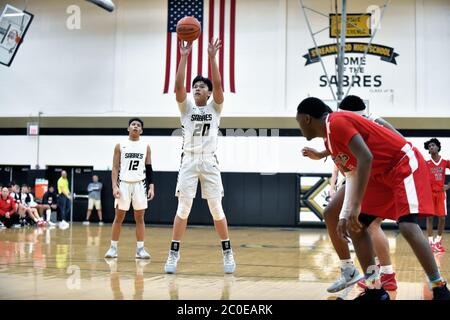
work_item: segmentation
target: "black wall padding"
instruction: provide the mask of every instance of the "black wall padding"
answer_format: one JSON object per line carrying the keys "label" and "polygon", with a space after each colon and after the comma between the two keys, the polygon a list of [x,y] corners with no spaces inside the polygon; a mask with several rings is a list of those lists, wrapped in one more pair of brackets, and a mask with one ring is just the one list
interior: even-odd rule
{"label": "black wall padding", "polygon": [[[222,178],[225,191],[225,196],[222,203],[229,225],[240,226],[296,226],[299,209],[298,198],[297,175],[293,173],[286,173],[271,175],[262,175],[258,173],[222,173]],[[155,172],[155,187],[156,195],[154,200],[150,202],[145,217],[146,223],[163,224],[172,224],[178,204],[175,191],[178,172]],[[98,175],[103,184],[102,199],[104,222],[112,222],[114,218],[113,200],[111,182],[111,171],[92,171]],[[207,200],[201,199],[200,182],[189,218],[189,224],[206,225],[213,225],[213,221],[208,209]],[[74,189],[77,194],[88,194],[84,189],[91,180],[91,172],[75,174]],[[87,207],[87,199],[74,199],[74,221],[84,221]],[[131,210],[126,215],[125,222],[133,222],[134,218]],[[97,216],[95,210],[90,221],[97,221]],[[54,174],[50,174],[51,177],[53,181]]]}

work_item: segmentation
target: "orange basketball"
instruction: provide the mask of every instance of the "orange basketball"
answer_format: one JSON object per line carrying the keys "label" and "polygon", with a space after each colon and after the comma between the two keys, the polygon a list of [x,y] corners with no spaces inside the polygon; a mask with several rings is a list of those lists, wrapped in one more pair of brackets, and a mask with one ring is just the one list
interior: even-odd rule
{"label": "orange basketball", "polygon": [[178,21],[176,28],[176,31],[179,38],[184,41],[188,41],[188,42],[196,40],[199,36],[201,32],[201,25],[200,23],[195,17],[191,16],[186,16]]}

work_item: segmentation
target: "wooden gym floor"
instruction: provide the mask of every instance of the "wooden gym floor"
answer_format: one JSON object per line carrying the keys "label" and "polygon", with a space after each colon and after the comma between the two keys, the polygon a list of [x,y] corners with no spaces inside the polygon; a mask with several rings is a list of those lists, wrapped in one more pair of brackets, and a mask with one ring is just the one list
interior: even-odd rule
{"label": "wooden gym floor", "polygon": [[[171,238],[171,226],[147,226],[145,246],[153,256],[150,261],[134,261],[135,245],[134,225],[123,226],[119,248],[119,259],[108,264],[103,257],[110,243],[111,225],[100,226],[93,224],[86,226],[75,223],[71,228],[64,230],[57,228],[33,228],[0,230],[0,299],[227,299],[257,300],[261,299],[292,300],[315,299],[322,300],[338,298],[351,299],[360,292],[356,286],[334,295],[327,293],[326,289],[339,275],[338,260],[324,229],[230,228],[230,234],[237,264],[235,275],[224,275],[220,245],[213,227],[189,227],[181,246],[181,258],[176,275],[166,275],[163,270]],[[405,240],[396,231],[388,230],[387,234],[391,248],[391,256],[399,285],[399,290],[390,293],[393,299],[430,299],[431,295],[426,283],[426,277]],[[450,259],[448,253],[435,255],[444,277],[450,280]],[[450,250],[450,239],[448,232],[444,236],[444,245]]]}

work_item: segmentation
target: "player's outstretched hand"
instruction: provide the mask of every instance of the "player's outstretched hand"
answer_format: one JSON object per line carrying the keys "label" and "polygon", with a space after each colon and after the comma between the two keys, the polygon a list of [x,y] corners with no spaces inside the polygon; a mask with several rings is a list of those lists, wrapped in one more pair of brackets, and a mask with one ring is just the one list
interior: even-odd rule
{"label": "player's outstretched hand", "polygon": [[302,155],[310,158],[311,159],[316,160],[320,160],[322,157],[318,151],[316,149],[308,147],[304,147],[302,150]]}
{"label": "player's outstretched hand", "polygon": [[217,38],[218,39],[211,39],[211,41],[208,46],[208,53],[209,57],[213,58],[215,57],[217,52],[222,46],[221,40]]}
{"label": "player's outstretched hand", "polygon": [[188,42],[186,42],[186,45],[184,41],[180,41],[180,54],[183,56],[188,56],[190,53],[192,49],[192,41]]}

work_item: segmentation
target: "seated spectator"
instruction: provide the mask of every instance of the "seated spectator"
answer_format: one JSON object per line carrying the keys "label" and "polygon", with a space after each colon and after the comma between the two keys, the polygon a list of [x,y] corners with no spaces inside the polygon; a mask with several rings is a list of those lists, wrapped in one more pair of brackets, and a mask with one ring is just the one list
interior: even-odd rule
{"label": "seated spectator", "polygon": [[1,190],[0,203],[0,221],[1,227],[3,226],[9,228],[14,224],[18,223],[18,214],[16,214],[16,204],[13,198],[9,195],[9,191],[7,187],[3,187]]}
{"label": "seated spectator", "polygon": [[[22,203],[22,195],[20,191],[20,186],[14,182],[11,182],[11,188],[12,192],[10,192],[10,196],[15,200],[16,206],[16,212],[19,216],[19,220],[21,225],[24,226],[28,224],[29,224],[26,220],[27,215],[26,208]],[[32,221],[31,217],[30,216],[30,221]]]}
{"label": "seated spectator", "polygon": [[39,214],[37,209],[38,205],[34,200],[33,196],[29,191],[28,187],[25,183],[23,186],[22,184],[21,194],[22,198],[21,201],[24,206],[25,206],[26,210],[26,211],[31,218],[38,226],[42,226],[46,224],[46,223]]}
{"label": "seated spectator", "polygon": [[48,191],[45,192],[43,196],[42,203],[39,207],[41,210],[41,215],[42,217],[45,210],[46,214],[46,220],[50,225],[54,225],[53,224],[50,220],[50,216],[52,211],[57,211],[57,195],[53,186],[49,186]]}

